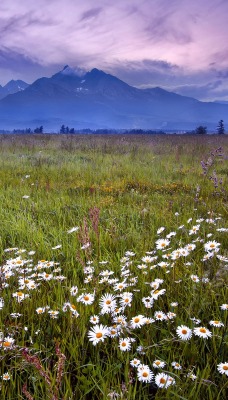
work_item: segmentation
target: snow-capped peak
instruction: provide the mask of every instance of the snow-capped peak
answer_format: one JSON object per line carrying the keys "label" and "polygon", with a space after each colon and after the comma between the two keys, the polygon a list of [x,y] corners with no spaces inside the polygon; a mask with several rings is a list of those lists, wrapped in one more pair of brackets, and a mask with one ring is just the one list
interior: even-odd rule
{"label": "snow-capped peak", "polygon": [[76,67],[72,68],[67,65],[66,65],[61,72],[63,75],[74,76],[81,77],[85,75],[86,74],[86,70],[82,69],[84,68]]}

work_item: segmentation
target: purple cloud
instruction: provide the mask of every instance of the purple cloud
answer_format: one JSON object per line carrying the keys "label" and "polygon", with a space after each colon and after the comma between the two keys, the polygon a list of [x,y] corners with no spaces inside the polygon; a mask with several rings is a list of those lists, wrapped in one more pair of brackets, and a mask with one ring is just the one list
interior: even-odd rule
{"label": "purple cloud", "polygon": [[80,21],[91,20],[89,19],[94,18],[96,17],[102,12],[102,8],[100,7],[96,7],[84,12],[83,13],[81,17]]}
{"label": "purple cloud", "polygon": [[116,0],[112,3],[108,0],[79,0],[41,0],[37,1],[33,0],[1,0],[0,7],[0,62],[1,83],[5,83],[7,79],[15,77],[30,81],[43,75],[50,75],[67,64],[87,69],[95,67],[115,74],[129,83],[141,87],[146,87],[158,85],[169,88],[177,87],[187,91],[191,84],[196,87],[211,96],[215,90],[210,85],[221,79],[223,85],[228,69],[228,57],[226,41],[228,30],[227,20],[228,2],[223,0],[200,0],[193,2],[186,0],[142,0]]}

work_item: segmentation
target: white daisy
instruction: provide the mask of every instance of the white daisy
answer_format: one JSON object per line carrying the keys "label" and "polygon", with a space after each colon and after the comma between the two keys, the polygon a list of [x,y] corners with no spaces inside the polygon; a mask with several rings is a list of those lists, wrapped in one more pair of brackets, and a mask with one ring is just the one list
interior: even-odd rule
{"label": "white daisy", "polygon": [[84,294],[83,294],[76,299],[78,300],[76,301],[81,302],[86,305],[91,305],[94,301],[95,297],[94,294],[88,293]]}
{"label": "white daisy", "polygon": [[131,342],[130,338],[122,338],[124,339],[119,339],[119,347],[121,351],[129,351],[131,348]]}
{"label": "white daisy", "polygon": [[192,330],[186,326],[182,325],[177,327],[176,332],[179,338],[183,340],[189,340],[192,336]]}
{"label": "white daisy", "polygon": [[143,257],[141,260],[144,261],[142,262],[147,264],[153,262],[154,261],[154,257],[148,256]]}
{"label": "white daisy", "polygon": [[157,231],[157,233],[158,235],[164,231],[165,229],[165,227],[160,227]]}
{"label": "white daisy", "polygon": [[159,360],[155,360],[153,363],[153,367],[156,368],[164,368],[166,364],[165,362]]}
{"label": "white daisy", "polygon": [[134,359],[130,361],[130,365],[133,367],[139,367],[141,365],[141,361],[139,359],[135,358]]}
{"label": "white daisy", "polygon": [[94,315],[90,317],[89,321],[93,324],[98,324],[99,322],[99,316],[95,315]]}
{"label": "white daisy", "polygon": [[113,319],[113,323],[114,322],[122,326],[126,326],[127,324],[127,318],[123,315],[119,315]]}
{"label": "white daisy", "polygon": [[159,239],[154,243],[156,243],[156,247],[159,251],[159,249],[163,249],[167,247],[170,243],[171,242],[167,239]]}
{"label": "white daisy", "polygon": [[228,362],[224,362],[226,363],[221,363],[217,365],[217,370],[222,374],[224,374],[228,376]]}
{"label": "white daisy", "polygon": [[194,329],[194,334],[198,336],[206,339],[212,336],[212,334],[207,328],[203,327],[197,327],[195,328]]}
{"label": "white daisy", "polygon": [[121,306],[125,307],[126,306],[131,306],[132,298],[133,298],[133,294],[130,292],[124,292],[120,297],[120,302]]}
{"label": "white daisy", "polygon": [[220,321],[216,320],[211,320],[213,321],[209,321],[209,324],[214,327],[220,327],[225,325]]}
{"label": "white daisy", "polygon": [[178,302],[173,302],[169,304],[173,307],[177,307],[178,306]]}
{"label": "white daisy", "polygon": [[51,310],[49,312],[48,310],[49,316],[50,314],[51,319],[57,319],[59,312],[60,311]]}
{"label": "white daisy", "polygon": [[109,332],[108,336],[112,338],[119,336],[121,331],[120,331],[119,327],[118,327],[114,325],[114,326],[109,328]]}
{"label": "white daisy", "polygon": [[29,297],[29,295],[27,294],[22,293],[24,292],[18,291],[20,292],[13,293],[12,296],[16,298],[19,303],[23,301],[24,299]]}
{"label": "white daisy", "polygon": [[193,381],[195,381],[197,378],[197,376],[191,372],[190,371],[187,375],[187,377],[191,379]]}
{"label": "white daisy", "polygon": [[92,341],[93,343],[93,345],[95,345],[100,342],[102,341],[103,342],[106,337],[107,337],[109,332],[107,326],[105,326],[101,324],[102,325],[96,325],[92,328],[91,329],[88,333],[89,341]]}
{"label": "white daisy", "polygon": [[43,314],[45,311],[45,307],[39,307],[36,309],[36,313],[39,314]]}
{"label": "white daisy", "polygon": [[164,373],[160,373],[155,376],[155,382],[159,388],[168,388],[172,383],[170,379],[169,381],[170,376]]}
{"label": "white daisy", "polygon": [[142,301],[146,308],[152,308],[153,304],[154,301],[152,297],[144,297],[143,296]]}
{"label": "white daisy", "polygon": [[120,282],[116,284],[115,284],[113,288],[115,292],[116,291],[121,291],[129,285],[124,282]]}
{"label": "white daisy", "polygon": [[157,311],[154,313],[154,318],[157,320],[161,320],[159,321],[165,320],[167,319],[166,315],[161,311]]}
{"label": "white daisy", "polygon": [[116,297],[115,295],[106,293],[100,298],[99,304],[101,308],[101,313],[103,314],[112,312],[117,306]]}
{"label": "white daisy", "polygon": [[174,369],[178,370],[182,369],[182,366],[178,363],[175,361],[174,360],[171,364],[174,368]]}
{"label": "white daisy", "polygon": [[3,380],[6,381],[10,380],[10,376],[8,372],[7,372],[3,374],[2,377]]}
{"label": "white daisy", "polygon": [[139,328],[145,324],[145,317],[142,315],[138,315],[134,317],[133,317],[130,322],[131,327],[134,329]]}
{"label": "white daisy", "polygon": [[0,343],[0,347],[1,347],[5,350],[11,349],[12,348],[15,341],[13,338],[9,337],[5,337]]}
{"label": "white daisy", "polygon": [[135,253],[131,251],[126,251],[125,254],[126,257],[132,256],[130,257],[135,256]]}
{"label": "white daisy", "polygon": [[167,318],[170,320],[174,319],[176,317],[176,313],[170,312],[167,313]]}
{"label": "white daisy", "polygon": [[151,324],[155,322],[156,321],[152,318],[145,317],[145,325],[147,325]]}
{"label": "white daisy", "polygon": [[210,241],[206,243],[205,242],[204,247],[205,251],[215,251],[220,245],[221,244],[215,241]]}
{"label": "white daisy", "polygon": [[196,283],[200,282],[200,280],[198,276],[196,275],[192,275],[189,277],[193,280],[192,281]]}
{"label": "white daisy", "polygon": [[196,245],[192,243],[188,244],[184,247],[189,251],[189,252],[194,250],[196,247]]}
{"label": "white daisy", "polygon": [[153,372],[150,369],[147,365],[142,364],[138,367],[137,372],[137,376],[139,381],[147,383],[151,382],[154,376]]}
{"label": "white daisy", "polygon": [[151,291],[151,297],[156,300],[158,299],[158,297],[166,292],[166,289],[160,289],[162,290],[157,290]]}
{"label": "white daisy", "polygon": [[223,304],[219,307],[223,310],[228,310],[228,304]]}

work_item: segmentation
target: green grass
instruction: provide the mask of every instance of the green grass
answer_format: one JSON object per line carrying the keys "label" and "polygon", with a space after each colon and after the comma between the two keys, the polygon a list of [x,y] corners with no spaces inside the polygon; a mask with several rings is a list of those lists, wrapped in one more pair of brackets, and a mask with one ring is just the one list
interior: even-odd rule
{"label": "green grass", "polygon": [[[110,399],[110,393],[116,392],[125,399],[189,399],[222,400],[226,398],[227,376],[218,372],[217,365],[228,361],[227,340],[227,312],[219,307],[227,301],[227,262],[221,261],[215,256],[207,261],[201,261],[205,254],[204,243],[212,240],[220,243],[219,253],[227,258],[227,232],[218,232],[218,228],[227,228],[227,162],[228,138],[224,135],[205,136],[165,135],[125,136],[67,135],[0,135],[0,248],[2,272],[0,297],[4,299],[4,306],[0,313],[0,329],[5,337],[12,337],[15,341],[12,349],[0,349],[1,364],[0,375],[8,371],[12,379],[1,382],[1,394],[4,399],[29,399],[29,393],[32,399]],[[99,283],[101,271],[107,269],[114,271],[113,277],[122,281],[121,268],[123,264],[137,280],[134,286],[127,286],[125,291],[133,293],[132,307],[126,308],[124,312],[128,322],[138,314],[153,318],[155,311],[176,312],[175,319],[155,322],[133,330],[124,328],[120,337],[131,337],[136,339],[129,352],[120,352],[118,338],[108,338],[94,346],[88,339],[88,331],[91,327],[89,317],[100,312],[99,299],[104,293],[115,293],[112,283]],[[155,373],[159,372],[152,365],[156,358],[166,362],[165,371],[177,381],[167,389],[159,389],[155,383],[143,383],[138,381],[136,370],[129,365],[135,356]],[[168,259],[169,265],[165,268],[158,266],[164,260],[162,250],[156,250],[155,242],[170,232],[177,232],[170,240],[170,253],[196,240],[196,249],[187,256],[172,260]],[[194,329],[193,316],[214,334],[207,340],[193,335],[189,341],[180,341],[175,329],[182,324]],[[30,270],[13,269],[14,274],[7,279],[9,286],[5,287],[5,262],[20,256],[24,260],[32,259]],[[165,280],[159,288],[167,291],[155,301],[152,308],[145,308],[141,300],[149,295],[151,289],[148,284],[157,278]],[[157,258],[155,269],[138,269],[146,252],[155,250]],[[19,289],[18,277],[32,279],[40,285],[35,290]],[[64,280],[44,280],[37,274],[43,272],[50,273],[59,266],[62,270],[53,276],[64,275]],[[80,294],[95,292],[95,301],[89,306],[76,301]],[[51,319],[48,312],[38,315],[35,309],[46,306],[59,311],[58,319]],[[38,260],[48,260],[60,264],[50,268],[36,270]],[[90,282],[85,283],[85,264],[92,260],[94,268]],[[3,251],[12,247],[35,251],[34,256]],[[136,253],[129,267],[120,261],[127,250]],[[74,304],[79,314],[78,318],[62,308],[66,302]],[[19,291],[30,295],[21,304],[11,295]],[[199,218],[204,218],[196,235],[189,235],[189,231]],[[109,326],[114,323],[110,314],[100,316],[100,323]],[[222,320],[224,327],[212,328],[208,322],[214,319]],[[200,161],[207,161],[211,156],[211,164],[204,175]],[[80,290],[76,297],[71,296],[70,288],[77,285]],[[181,370],[174,370],[171,365],[174,360],[183,365]],[[141,355],[135,351],[140,344],[145,348],[145,354]],[[191,278],[192,273],[200,278],[200,283],[194,283]],[[77,225],[79,230],[70,234],[66,231]],[[195,381],[187,376],[190,371],[198,377]],[[165,226],[165,232],[158,235],[157,229]],[[87,242],[92,243],[88,249],[80,249]],[[10,313],[21,313],[21,317],[13,318]],[[179,302],[177,309],[169,305],[173,302]],[[209,283],[203,283],[201,278],[209,277]],[[215,224],[205,220],[217,218]],[[62,248],[52,249],[60,243]],[[99,215],[92,217],[91,210]],[[100,261],[109,261],[103,266]]]}

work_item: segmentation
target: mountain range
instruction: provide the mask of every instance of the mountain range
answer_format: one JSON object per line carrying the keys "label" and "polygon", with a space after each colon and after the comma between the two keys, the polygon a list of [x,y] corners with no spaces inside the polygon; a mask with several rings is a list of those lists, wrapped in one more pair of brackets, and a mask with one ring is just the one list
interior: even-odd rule
{"label": "mountain range", "polygon": [[193,98],[182,96],[158,87],[146,89],[140,89],[129,85],[116,77],[95,68],[88,72],[78,68],[72,69],[67,65],[59,72],[48,78],[42,77],[30,85],[20,80],[9,82],[5,87],[0,86],[0,129],[33,128],[39,125],[43,125],[46,131],[58,131],[62,124],[78,129],[85,128],[96,129],[100,128],[119,129],[138,129],[190,130],[199,125],[207,126],[209,130],[215,130],[219,120],[223,119],[225,123],[228,112],[228,104],[223,104],[216,102],[202,102]]}
{"label": "mountain range", "polygon": [[25,82],[21,80],[11,80],[5,86],[1,86],[0,84],[0,100],[10,94],[12,94],[22,91],[28,87],[30,85]]}

